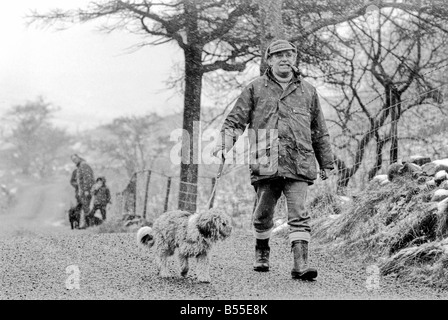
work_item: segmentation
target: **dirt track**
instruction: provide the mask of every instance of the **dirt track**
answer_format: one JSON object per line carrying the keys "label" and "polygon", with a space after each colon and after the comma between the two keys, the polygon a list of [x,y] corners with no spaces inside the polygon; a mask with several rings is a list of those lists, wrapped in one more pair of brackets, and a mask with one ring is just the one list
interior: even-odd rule
{"label": "dirt track", "polygon": [[[448,293],[413,284],[403,284],[390,279],[380,278],[379,289],[368,290],[366,283],[368,275],[364,265],[345,262],[315,247],[311,247],[311,263],[319,269],[319,276],[317,282],[307,283],[290,279],[291,253],[283,239],[275,238],[271,240],[271,271],[267,273],[252,272],[253,240],[251,235],[241,231],[234,232],[229,240],[216,246],[212,255],[212,284],[200,284],[190,275],[184,279],[175,274],[177,262],[172,261],[173,278],[161,279],[156,274],[152,253],[136,246],[133,234],[96,234],[91,230],[71,231],[66,223],[60,197],[55,197],[61,185],[55,184],[44,187],[30,187],[25,192],[28,201],[20,203],[9,213],[0,216],[0,299],[280,299],[448,299]],[[71,266],[80,269],[79,289],[67,289],[66,283],[72,272],[66,268]]]}

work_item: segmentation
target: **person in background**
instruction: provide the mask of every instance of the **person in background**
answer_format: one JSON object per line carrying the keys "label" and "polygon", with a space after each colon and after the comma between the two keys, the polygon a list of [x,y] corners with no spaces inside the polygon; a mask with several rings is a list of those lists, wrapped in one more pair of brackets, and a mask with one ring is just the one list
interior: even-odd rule
{"label": "person in background", "polygon": [[85,160],[76,154],[71,155],[71,160],[75,163],[76,167],[76,179],[77,193],[80,202],[82,206],[82,210],[80,226],[81,229],[86,227],[87,223],[86,217],[90,211],[89,209],[91,198],[91,190],[94,183],[94,174],[92,169]]}
{"label": "person in background", "polygon": [[106,212],[107,204],[111,203],[110,189],[106,185],[106,177],[98,177],[95,184],[93,185],[91,194],[93,198],[93,206],[89,214],[89,217],[91,221],[94,219],[94,215],[97,210],[100,210],[102,217],[102,221],[106,220]]}
{"label": "person in background", "polygon": [[71,186],[75,189],[75,193],[76,205],[79,205],[81,202],[81,200],[79,196],[79,190],[77,178],[77,168],[76,166],[72,173],[70,181]]}

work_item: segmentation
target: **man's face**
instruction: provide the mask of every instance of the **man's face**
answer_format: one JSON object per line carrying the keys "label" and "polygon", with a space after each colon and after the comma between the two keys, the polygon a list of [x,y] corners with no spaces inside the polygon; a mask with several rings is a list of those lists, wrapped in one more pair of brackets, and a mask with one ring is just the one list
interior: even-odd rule
{"label": "man's face", "polygon": [[79,162],[79,158],[75,156],[72,156],[71,159],[75,164],[78,164]]}
{"label": "man's face", "polygon": [[286,50],[284,51],[276,52],[271,55],[268,60],[268,64],[272,67],[273,72],[278,76],[283,77],[287,77],[292,71],[291,66],[296,64],[296,55],[293,50]]}

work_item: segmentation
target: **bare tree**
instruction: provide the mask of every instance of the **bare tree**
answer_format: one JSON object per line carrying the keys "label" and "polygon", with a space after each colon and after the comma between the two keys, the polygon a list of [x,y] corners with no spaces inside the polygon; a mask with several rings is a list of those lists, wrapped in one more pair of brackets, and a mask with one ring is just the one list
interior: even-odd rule
{"label": "bare tree", "polygon": [[10,162],[19,168],[24,175],[37,174],[41,177],[51,173],[57,164],[57,161],[60,157],[60,150],[69,145],[69,135],[62,129],[55,127],[50,121],[54,114],[60,109],[45,101],[42,97],[38,97],[35,101],[29,101],[24,104],[11,107],[5,114],[3,118],[8,125],[9,129],[4,134],[4,140],[14,146],[10,155]]}
{"label": "bare tree", "polygon": [[[413,15],[394,9],[385,9],[376,13],[375,23],[370,23],[364,19],[348,22],[344,29],[333,27],[327,29],[333,38],[327,43],[327,48],[335,58],[334,63],[330,65],[325,76],[326,82],[338,89],[342,97],[339,101],[330,102],[338,118],[330,120],[339,129],[334,137],[335,146],[342,150],[350,147],[356,150],[352,157],[352,164],[349,168],[339,157],[336,162],[339,170],[338,189],[342,192],[347,186],[350,179],[359,169],[366,155],[367,147],[373,140],[376,144],[375,160],[368,174],[370,180],[381,167],[383,162],[383,152],[385,145],[389,144],[389,160],[391,164],[398,160],[398,140],[419,139],[413,135],[399,135],[398,130],[399,122],[403,114],[425,103],[431,103],[440,110],[440,99],[433,99],[441,93],[437,88],[440,84],[439,78],[431,74],[448,63],[448,57],[443,53],[447,48],[448,38],[440,22],[440,28],[424,23],[421,14]],[[372,95],[378,98],[372,100]],[[426,93],[418,95],[414,93]]]}
{"label": "bare tree", "polygon": [[108,164],[120,164],[125,168],[129,178],[137,171],[141,171],[150,168],[154,161],[159,157],[163,155],[162,151],[167,149],[169,145],[167,140],[159,134],[164,131],[159,124],[161,118],[155,114],[149,114],[145,116],[140,116],[120,117],[112,121],[112,123],[102,126],[96,129],[97,134],[90,135],[86,141],[90,151],[99,153],[99,157],[106,157]]}

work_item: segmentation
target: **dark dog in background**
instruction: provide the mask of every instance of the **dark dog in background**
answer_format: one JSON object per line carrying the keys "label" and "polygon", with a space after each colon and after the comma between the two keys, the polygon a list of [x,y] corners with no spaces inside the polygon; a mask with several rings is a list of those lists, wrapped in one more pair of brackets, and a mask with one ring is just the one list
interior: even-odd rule
{"label": "dark dog in background", "polygon": [[80,221],[80,217],[82,208],[82,204],[80,202],[78,205],[74,207],[72,206],[68,211],[69,223],[70,221],[71,229],[73,230],[74,228],[79,229]]}

